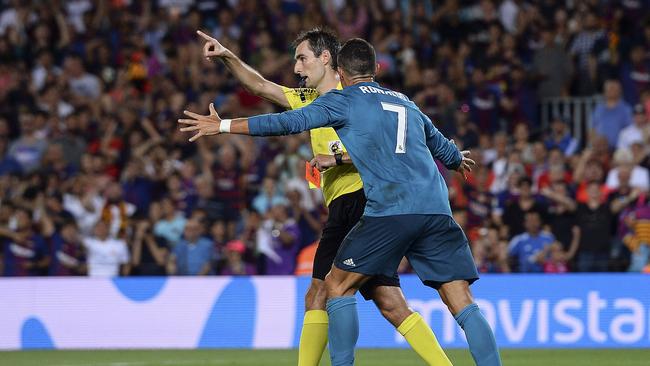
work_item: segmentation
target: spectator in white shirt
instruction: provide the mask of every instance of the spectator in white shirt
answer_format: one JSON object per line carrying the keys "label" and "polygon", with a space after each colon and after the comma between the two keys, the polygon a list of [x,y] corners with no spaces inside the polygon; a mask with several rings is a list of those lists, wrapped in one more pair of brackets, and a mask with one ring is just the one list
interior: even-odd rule
{"label": "spectator in white shirt", "polygon": [[643,142],[648,134],[648,121],[644,105],[642,104],[638,104],[634,106],[633,124],[624,128],[619,135],[617,145],[617,149],[628,149],[636,142]]}
{"label": "spectator in white shirt", "polygon": [[610,169],[606,181],[606,186],[610,189],[614,190],[618,189],[620,184],[619,175],[619,170],[630,170],[630,186],[647,192],[650,188],[650,178],[648,169],[634,164],[634,159],[630,150],[626,149],[619,149],[614,154],[613,160],[614,162],[614,168]]}
{"label": "spectator in white shirt", "polygon": [[94,237],[83,238],[83,243],[87,251],[88,275],[91,277],[113,277],[121,275],[127,275],[129,271],[129,253],[126,242],[120,239],[114,239],[109,237],[109,228],[107,223],[103,221],[99,221],[96,225],[94,231]]}

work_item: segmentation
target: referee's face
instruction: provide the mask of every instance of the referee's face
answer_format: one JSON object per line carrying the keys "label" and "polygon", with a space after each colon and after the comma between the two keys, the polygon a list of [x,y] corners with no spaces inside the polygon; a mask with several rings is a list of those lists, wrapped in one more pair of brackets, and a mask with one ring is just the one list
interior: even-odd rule
{"label": "referee's face", "polygon": [[311,88],[317,88],[324,78],[326,65],[324,64],[322,58],[324,57],[325,51],[320,57],[316,57],[311,49],[307,40],[305,40],[296,47],[295,54],[295,61],[294,72],[304,78],[306,87]]}

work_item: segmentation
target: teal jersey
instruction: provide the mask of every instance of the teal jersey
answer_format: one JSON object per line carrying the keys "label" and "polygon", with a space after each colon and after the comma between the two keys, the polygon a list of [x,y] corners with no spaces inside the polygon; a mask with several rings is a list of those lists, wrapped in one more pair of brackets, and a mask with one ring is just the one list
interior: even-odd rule
{"label": "teal jersey", "polygon": [[365,216],[384,216],[414,214],[438,214],[451,215],[447,186],[433,159],[439,159],[447,168],[456,169],[462,161],[462,155],[455,145],[438,131],[427,116],[422,113],[416,105],[401,93],[384,88],[373,82],[364,82],[339,90],[330,91],[307,106],[300,109],[276,114],[270,114],[249,118],[249,131],[251,135],[287,135],[325,126],[334,127],[361,176],[367,200]]}

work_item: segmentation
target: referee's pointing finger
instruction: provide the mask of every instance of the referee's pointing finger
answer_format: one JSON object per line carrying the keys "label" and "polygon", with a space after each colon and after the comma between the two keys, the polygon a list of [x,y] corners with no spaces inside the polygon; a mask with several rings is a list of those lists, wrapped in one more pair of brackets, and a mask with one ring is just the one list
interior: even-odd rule
{"label": "referee's pointing finger", "polygon": [[197,30],[196,33],[203,38],[208,41],[214,41],[216,40],[212,37],[199,30]]}

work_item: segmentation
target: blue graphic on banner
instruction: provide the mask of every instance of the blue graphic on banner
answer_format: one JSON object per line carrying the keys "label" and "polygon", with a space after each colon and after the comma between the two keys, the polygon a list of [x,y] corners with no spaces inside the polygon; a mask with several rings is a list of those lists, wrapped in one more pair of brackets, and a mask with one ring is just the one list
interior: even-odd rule
{"label": "blue graphic on banner", "polygon": [[44,324],[38,318],[29,318],[23,323],[21,334],[21,349],[54,349],[55,346]]}
{"label": "blue graphic on banner", "polygon": [[218,297],[206,322],[201,337],[199,341],[198,348],[230,347],[243,348],[250,348],[253,344],[253,335],[256,318],[255,303],[256,305],[256,290],[249,278],[241,277],[233,278],[233,279]]}
{"label": "blue graphic on banner", "polygon": [[151,300],[157,296],[164,287],[168,277],[152,277],[130,278],[123,278],[117,277],[112,279],[113,283],[120,293],[131,300],[138,302]]}

